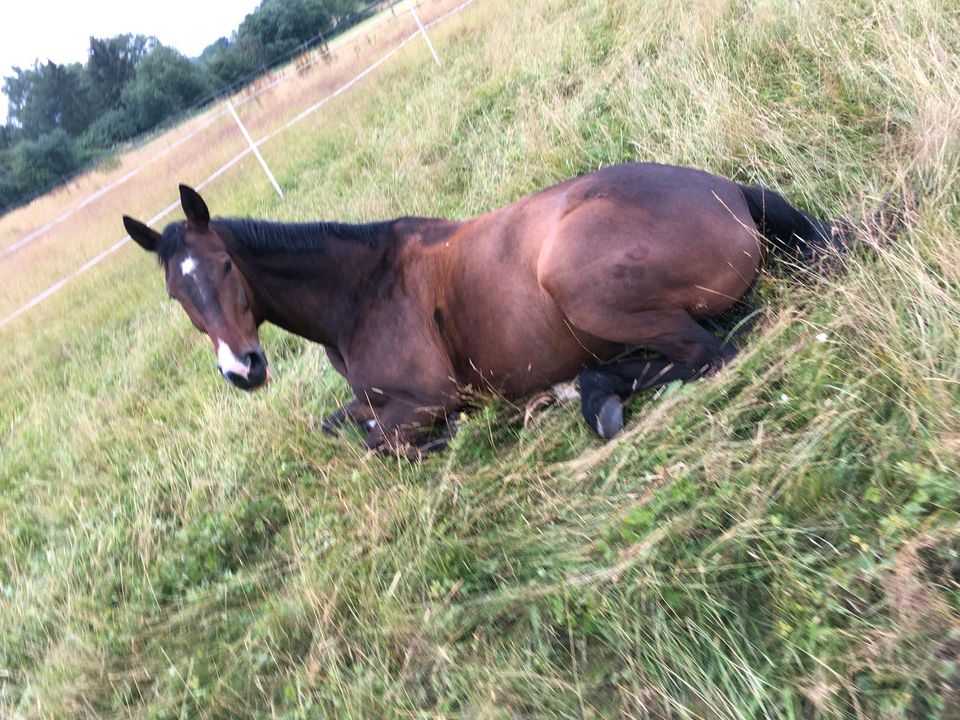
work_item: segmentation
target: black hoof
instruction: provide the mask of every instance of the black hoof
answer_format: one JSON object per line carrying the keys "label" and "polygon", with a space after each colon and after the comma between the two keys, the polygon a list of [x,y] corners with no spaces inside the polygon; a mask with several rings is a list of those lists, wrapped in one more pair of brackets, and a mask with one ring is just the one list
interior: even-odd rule
{"label": "black hoof", "polygon": [[321,425],[321,429],[324,434],[331,436],[335,436],[339,434],[346,422],[348,418],[345,408],[342,407],[325,418]]}
{"label": "black hoof", "polygon": [[611,439],[617,435],[623,428],[623,410],[621,401],[617,396],[611,395],[605,400],[597,414],[595,430],[602,438]]}

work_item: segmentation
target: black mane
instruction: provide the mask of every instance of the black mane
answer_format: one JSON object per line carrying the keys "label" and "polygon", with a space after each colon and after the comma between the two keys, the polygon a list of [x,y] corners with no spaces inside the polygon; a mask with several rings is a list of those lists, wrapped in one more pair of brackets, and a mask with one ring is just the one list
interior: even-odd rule
{"label": "black mane", "polygon": [[[242,218],[215,218],[210,221],[212,226],[226,229],[233,238],[255,252],[285,251],[290,252],[304,252],[321,248],[330,238],[362,243],[368,246],[374,246],[381,240],[394,221],[387,221],[358,224],[331,222],[294,223],[265,221]],[[161,240],[157,248],[158,259],[162,265],[182,247],[185,240],[186,222],[169,223],[163,231]]]}
{"label": "black mane", "polygon": [[390,221],[356,224],[332,222],[291,223],[232,218],[215,218],[211,224],[227,229],[234,238],[255,252],[281,251],[294,252],[303,252],[321,248],[325,242],[331,239],[360,242],[368,246],[374,246],[384,236],[386,231],[394,222]]}

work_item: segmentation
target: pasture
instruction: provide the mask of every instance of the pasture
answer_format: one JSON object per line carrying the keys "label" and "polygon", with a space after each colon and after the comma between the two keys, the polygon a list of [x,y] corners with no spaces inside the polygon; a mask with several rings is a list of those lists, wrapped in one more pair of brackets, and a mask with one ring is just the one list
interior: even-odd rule
{"label": "pasture", "polygon": [[[853,252],[842,275],[764,278],[756,300],[762,312],[735,362],[712,378],[630,401],[626,431],[606,445],[588,433],[574,404],[550,408],[524,422],[524,408],[493,397],[467,418],[449,450],[417,463],[366,454],[355,432],[331,440],[319,424],[349,393],[318,348],[270,327],[260,332],[275,378],[267,390],[246,396],[219,379],[210,345],[166,297],[157,263],[131,244],[0,332],[0,717],[582,718],[951,718],[960,712],[960,153],[960,13],[951,2],[724,0],[670,4],[629,0],[481,0],[430,32],[444,63],[439,69],[416,41],[352,90],[261,149],[287,195],[280,201],[251,156],[203,191],[214,214],[295,220],[367,220],[405,215],[468,217],[601,165],[640,159],[695,166],[745,182],[763,182],[819,216],[852,218],[871,248]],[[236,128],[225,117],[102,200],[23,250],[0,259],[0,316],[122,236],[121,213],[148,218],[176,197],[176,182],[198,182],[244,146]],[[336,60],[240,111],[255,137],[278,126],[368,64],[393,42],[380,24]],[[83,196],[59,191],[0,220],[1,248]],[[94,190],[203,122],[200,116],[76,185]],[[899,218],[874,214],[886,194],[905,198]],[[456,3],[424,2],[425,20]]]}

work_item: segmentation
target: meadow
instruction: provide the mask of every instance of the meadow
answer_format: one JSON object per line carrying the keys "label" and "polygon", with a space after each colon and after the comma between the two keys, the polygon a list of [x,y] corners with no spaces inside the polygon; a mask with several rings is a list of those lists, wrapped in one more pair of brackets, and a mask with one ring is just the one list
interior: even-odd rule
{"label": "meadow", "polygon": [[[365,220],[411,214],[468,217],[600,165],[641,159],[695,166],[745,182],[763,182],[815,214],[850,219],[860,241],[837,274],[769,273],[757,291],[758,323],[742,340],[738,359],[714,377],[632,400],[626,431],[603,444],[584,427],[576,404],[551,407],[524,422],[524,407],[493,397],[466,418],[450,449],[417,463],[366,453],[356,432],[329,439],[318,426],[349,394],[318,348],[270,327],[260,331],[275,377],[266,391],[244,395],[219,380],[210,346],[166,295],[155,260],[130,245],[0,332],[0,717],[299,718],[960,718],[960,7],[948,0],[638,2],[634,0],[482,0],[432,30],[443,67],[415,42],[353,90],[261,148],[286,193],[281,201],[250,157],[203,191],[214,214],[283,219]],[[146,219],[173,199],[177,181],[196,182],[243,146],[226,124],[189,153],[175,153],[24,252],[0,259],[2,313],[119,237],[123,211]],[[63,191],[0,220],[2,246],[70,203]],[[316,89],[290,92],[290,103],[311,104]],[[281,121],[265,103],[262,112],[260,132]],[[885,197],[901,211],[878,217]],[[155,141],[170,144],[185,127]]]}

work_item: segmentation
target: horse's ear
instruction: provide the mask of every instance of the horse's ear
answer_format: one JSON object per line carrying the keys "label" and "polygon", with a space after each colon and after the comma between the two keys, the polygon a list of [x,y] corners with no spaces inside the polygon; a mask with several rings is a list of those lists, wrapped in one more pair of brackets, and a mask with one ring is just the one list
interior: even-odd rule
{"label": "horse's ear", "polygon": [[143,223],[128,216],[124,215],[123,220],[124,227],[131,238],[139,245],[146,250],[150,252],[156,252],[162,238],[161,234],[157,232]]}
{"label": "horse's ear", "polygon": [[184,184],[180,184],[179,187],[182,208],[190,225],[201,231],[206,231],[208,228],[210,217],[209,211],[205,202],[195,190]]}

